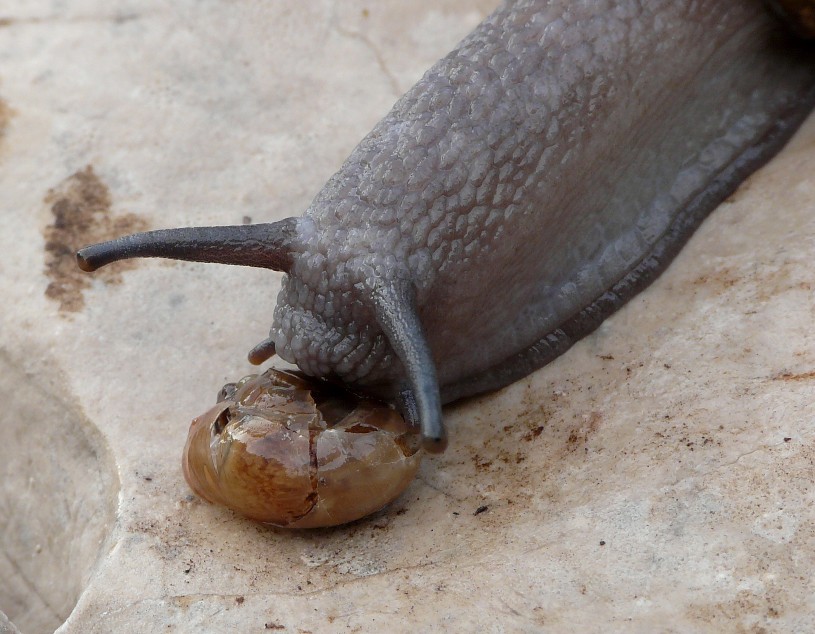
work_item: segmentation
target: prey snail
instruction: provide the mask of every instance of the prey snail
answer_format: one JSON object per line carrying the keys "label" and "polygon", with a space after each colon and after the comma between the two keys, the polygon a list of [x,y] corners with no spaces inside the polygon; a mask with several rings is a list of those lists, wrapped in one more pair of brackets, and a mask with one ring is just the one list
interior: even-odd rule
{"label": "prey snail", "polygon": [[[130,236],[80,250],[77,260],[85,271],[129,257],[163,257],[271,268],[286,273],[269,336],[249,354],[257,364],[277,353],[305,373],[395,404],[431,453],[446,447],[441,404],[509,384],[561,354],[656,277],[711,210],[782,146],[815,104],[815,57],[812,47],[795,39],[760,0],[680,0],[675,2],[507,0],[408,91],[357,148],[300,217],[254,226],[171,229]],[[789,2],[772,3],[780,11]]]}
{"label": "prey snail", "polygon": [[182,463],[186,480],[199,496],[211,502],[220,504],[258,521],[291,528],[334,526],[352,521],[378,510],[399,495],[413,479],[420,464],[419,438],[396,411],[379,402],[354,397],[327,384],[319,384],[287,371],[269,370],[260,375],[251,375],[234,384],[224,386],[214,407],[195,419],[191,425]]}

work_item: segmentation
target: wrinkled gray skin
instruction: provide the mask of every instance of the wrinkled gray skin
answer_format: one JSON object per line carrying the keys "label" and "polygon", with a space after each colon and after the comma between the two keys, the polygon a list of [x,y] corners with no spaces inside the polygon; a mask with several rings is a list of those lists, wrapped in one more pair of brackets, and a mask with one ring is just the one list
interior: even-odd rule
{"label": "wrinkled gray skin", "polygon": [[[815,74],[812,58],[800,62],[771,41],[788,39],[760,2],[740,0],[670,1],[507,1],[413,87],[359,145],[298,221],[293,264],[280,292],[271,333],[279,355],[313,376],[334,376],[346,384],[397,386],[403,372],[375,320],[370,291],[383,280],[406,279],[416,285],[419,316],[435,361],[444,401],[501,386],[543,364],[528,350],[627,277],[665,240],[683,241],[702,218],[757,164],[750,150],[784,135],[809,107]],[[716,193],[699,209],[696,200],[712,188]],[[643,273],[659,270],[662,262],[646,262]],[[715,179],[731,169],[724,187]],[[508,358],[518,371],[501,366]]]}
{"label": "wrinkled gray skin", "polygon": [[255,237],[230,234],[227,247],[215,233],[205,240],[185,229],[145,238],[144,234],[84,250],[78,256],[86,271],[122,257],[157,256],[266,266],[288,272],[278,299],[269,340],[255,356],[261,361],[274,351],[309,374],[398,400],[406,414],[442,447],[440,403],[508,384],[559,355],[660,273],[705,216],[751,172],[780,148],[815,102],[815,55],[791,36],[760,0],[520,0],[505,2],[452,52],[427,72],[353,152],[300,218],[258,227]]}

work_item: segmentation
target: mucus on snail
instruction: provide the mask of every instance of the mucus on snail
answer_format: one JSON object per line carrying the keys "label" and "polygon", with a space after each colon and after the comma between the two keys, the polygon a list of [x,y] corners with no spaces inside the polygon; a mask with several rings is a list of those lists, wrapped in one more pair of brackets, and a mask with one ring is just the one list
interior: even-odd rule
{"label": "mucus on snail", "polygon": [[[395,403],[410,424],[420,429],[425,449],[440,452],[446,445],[441,404],[504,386],[553,360],[658,276],[710,211],[784,144],[815,104],[815,55],[811,46],[796,40],[759,0],[714,0],[644,3],[637,1],[508,0],[420,79],[358,146],[301,217],[251,226],[170,229],[137,234],[82,249],[76,258],[87,272],[125,257],[160,257],[271,268],[286,273],[269,336],[249,353],[252,363],[261,363],[277,353],[307,374]],[[773,7],[795,21],[794,0],[773,0]],[[801,18],[798,30],[814,34]]]}

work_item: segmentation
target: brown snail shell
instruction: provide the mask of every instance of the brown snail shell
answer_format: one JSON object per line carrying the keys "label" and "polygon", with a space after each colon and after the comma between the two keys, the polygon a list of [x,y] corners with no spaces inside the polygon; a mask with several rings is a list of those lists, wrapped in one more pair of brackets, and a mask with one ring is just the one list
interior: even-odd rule
{"label": "brown snail shell", "polygon": [[412,481],[421,462],[420,437],[391,406],[375,401],[359,398],[348,392],[284,371],[271,369],[262,374],[247,376],[237,383],[225,385],[215,406],[191,423],[182,461],[185,478],[195,493],[212,503],[223,505],[254,520],[290,528],[326,527],[350,522],[377,511],[397,497]]}

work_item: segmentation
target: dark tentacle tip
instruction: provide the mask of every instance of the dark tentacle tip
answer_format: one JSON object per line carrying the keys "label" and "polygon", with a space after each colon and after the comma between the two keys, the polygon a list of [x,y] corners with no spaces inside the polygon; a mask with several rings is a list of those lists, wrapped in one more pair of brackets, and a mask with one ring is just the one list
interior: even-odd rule
{"label": "dark tentacle tip", "polygon": [[[76,253],[76,260],[80,269],[86,272],[93,272],[104,266],[133,256],[130,252],[128,240],[132,240],[132,236],[125,236],[127,237],[85,246]],[[133,234],[137,236],[142,234]]]}
{"label": "dark tentacle tip", "polygon": [[78,266],[82,271],[87,272],[92,272],[96,271],[99,267],[89,258],[87,252],[87,248],[82,249],[76,253],[76,261]]}
{"label": "dark tentacle tip", "polygon": [[276,351],[275,344],[271,338],[267,338],[252,348],[247,355],[248,361],[253,365],[260,365],[271,357],[275,355]]}
{"label": "dark tentacle tip", "polygon": [[422,445],[425,451],[432,454],[439,454],[444,452],[448,445],[448,439],[445,433],[441,436],[435,437],[424,436],[422,440]]}

